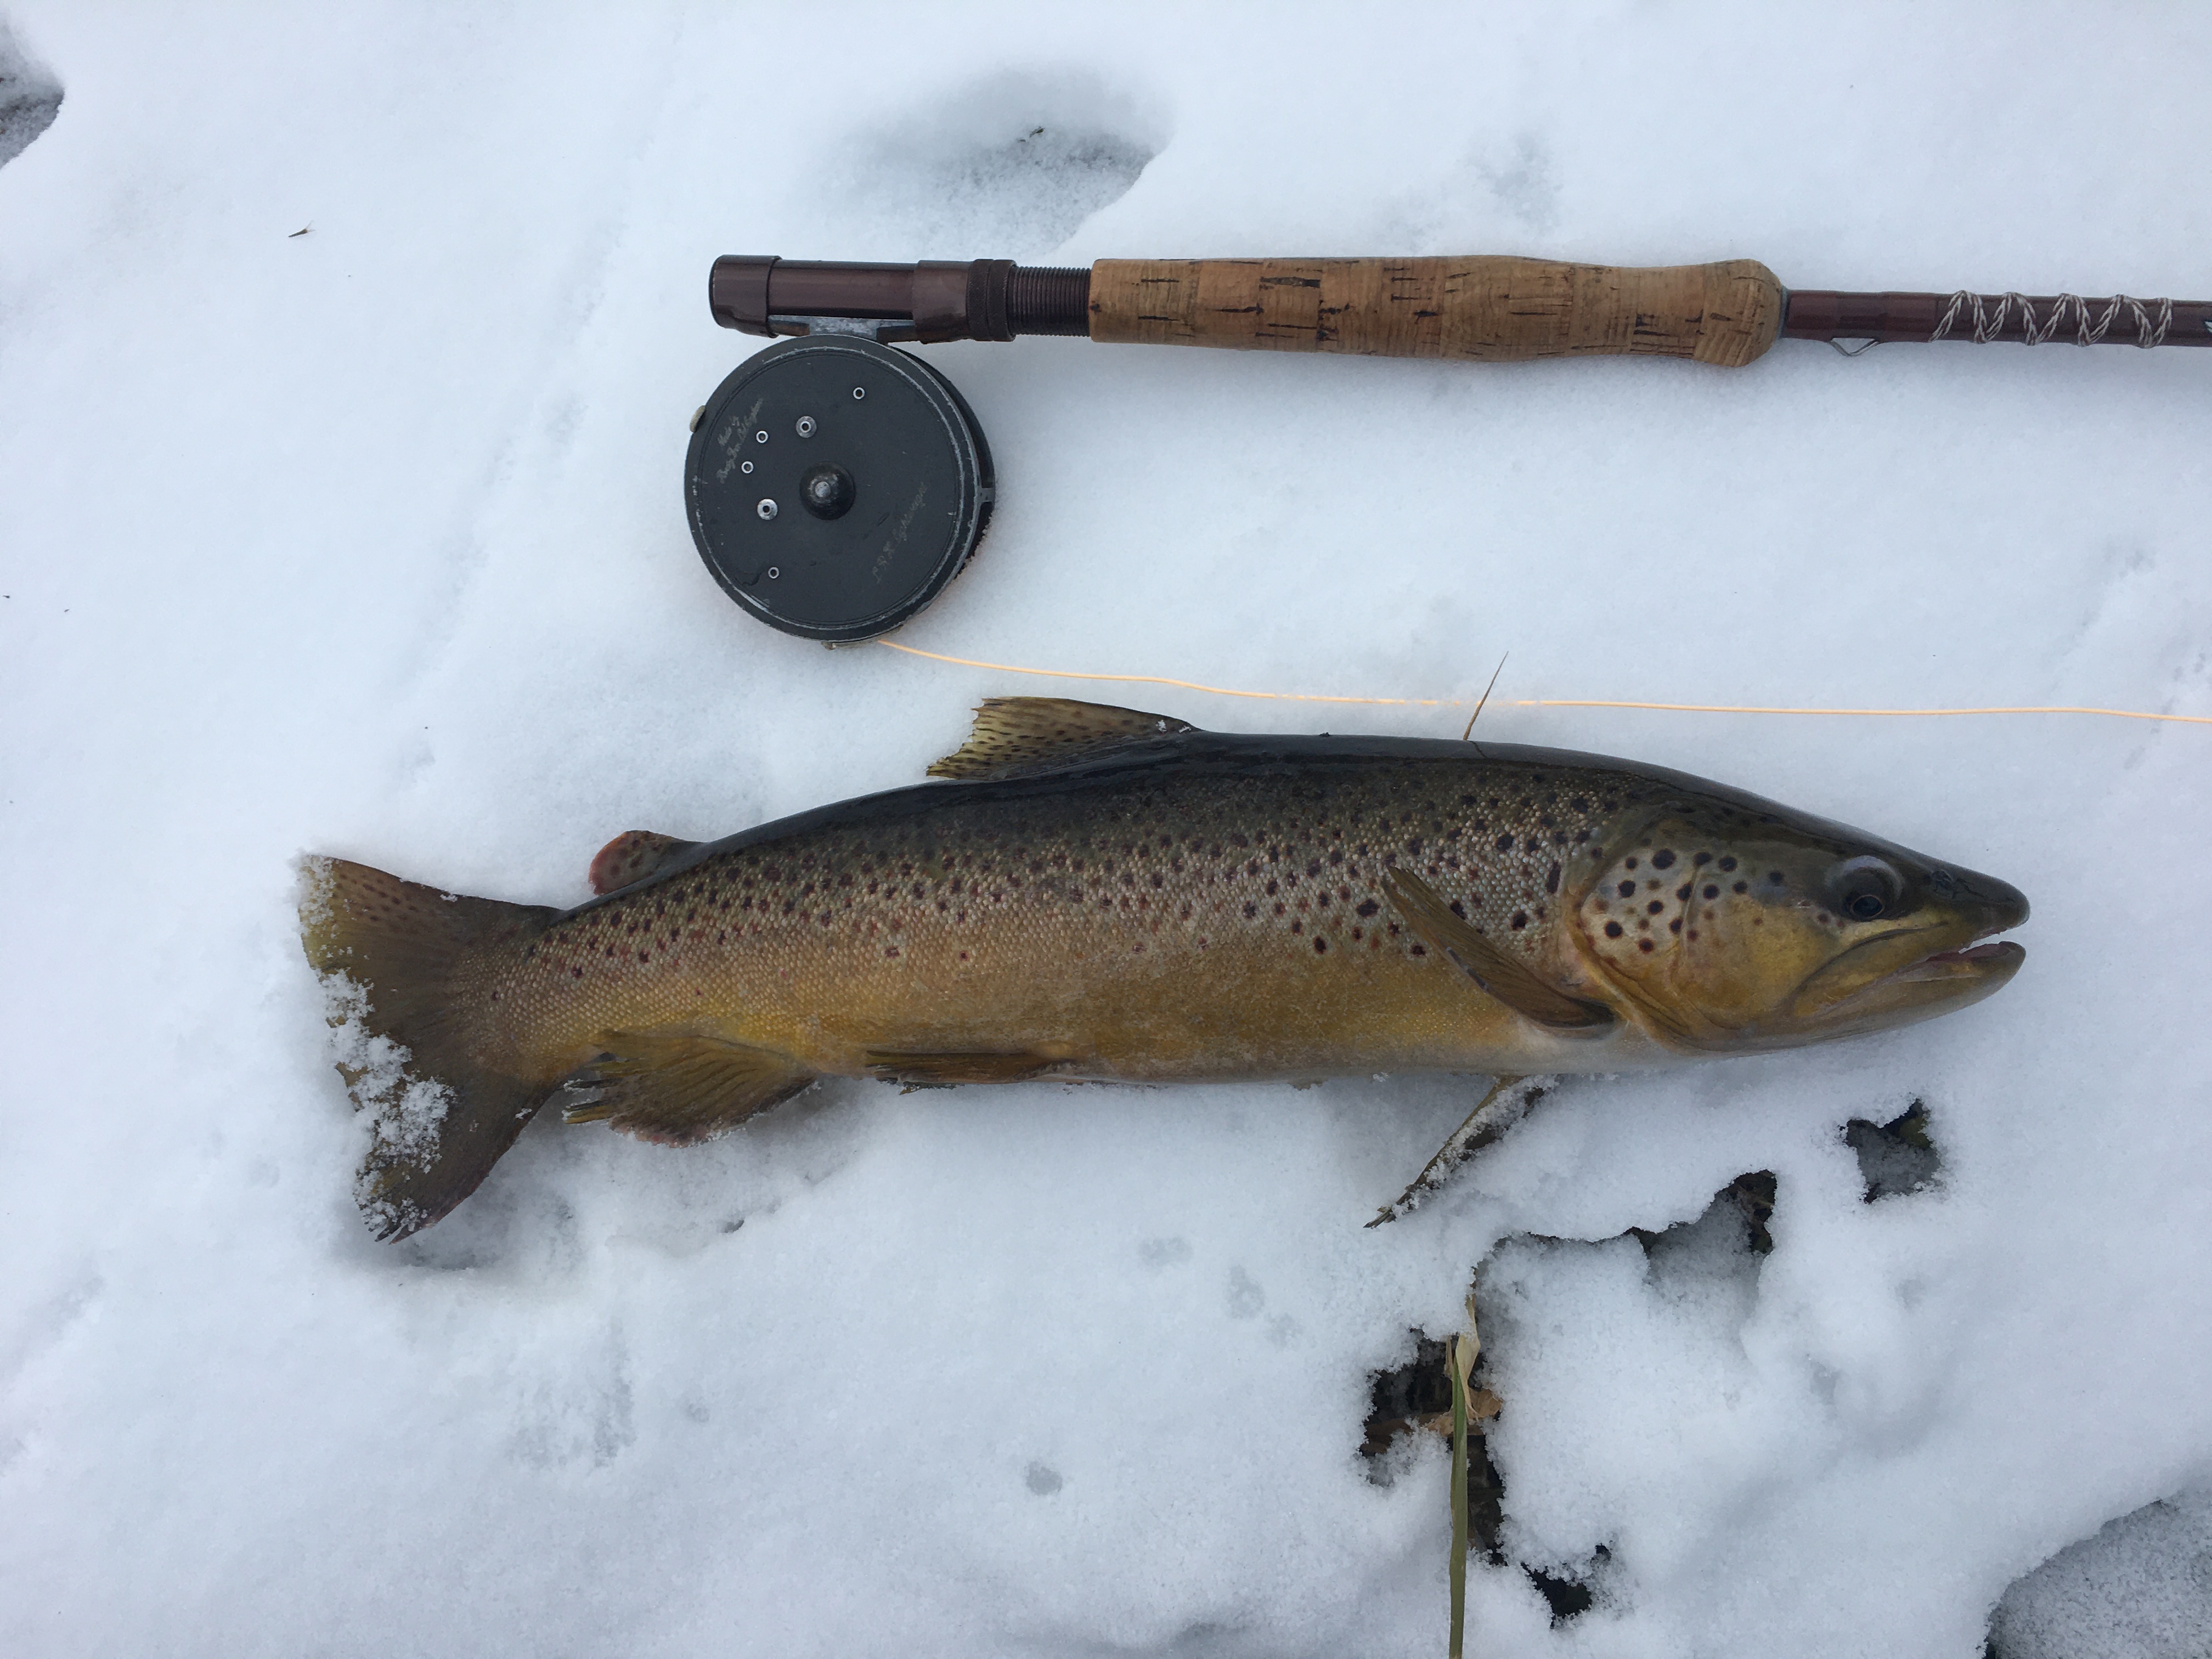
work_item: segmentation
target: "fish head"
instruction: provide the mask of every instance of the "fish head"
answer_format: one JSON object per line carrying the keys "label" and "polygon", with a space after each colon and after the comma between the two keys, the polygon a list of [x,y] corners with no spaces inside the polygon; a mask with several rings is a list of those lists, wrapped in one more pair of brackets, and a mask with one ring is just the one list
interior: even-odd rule
{"label": "fish head", "polygon": [[2015,974],[2026,953],[2012,942],[1979,943],[2027,920],[2027,899],[2004,882],[1748,796],[1672,800],[1608,838],[1595,861],[1604,866],[1575,894],[1574,945],[1589,972],[1638,1023],[1667,1045],[1701,1052],[1780,1048],[1871,1032],[1929,1018],[1990,996]]}

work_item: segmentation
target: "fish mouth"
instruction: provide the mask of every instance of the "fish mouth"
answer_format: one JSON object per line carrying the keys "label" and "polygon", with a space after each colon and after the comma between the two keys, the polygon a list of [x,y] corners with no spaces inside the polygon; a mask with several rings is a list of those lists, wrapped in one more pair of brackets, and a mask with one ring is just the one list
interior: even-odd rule
{"label": "fish mouth", "polygon": [[2008,962],[2015,966],[2026,957],[2024,948],[2011,941],[2004,940],[1972,946],[1960,950],[1933,953],[1915,966],[1923,968],[1938,964],[1972,964],[1976,966]]}
{"label": "fish mouth", "polygon": [[1884,987],[1956,983],[1974,983],[1997,975],[2008,979],[2025,962],[2025,948],[2010,940],[1997,940],[1929,954],[1875,981],[1864,988],[1869,992]]}
{"label": "fish mouth", "polygon": [[1824,1021],[1879,1019],[1885,1023],[1923,1018],[1984,998],[2008,982],[2026,960],[2025,948],[2011,940],[1996,940],[1942,949],[1911,957],[1896,967],[1854,986],[1849,982],[1862,971],[1864,956],[1893,951],[1902,935],[1893,934],[1868,941],[1827,964],[1801,986],[1792,1011],[1797,1017]]}

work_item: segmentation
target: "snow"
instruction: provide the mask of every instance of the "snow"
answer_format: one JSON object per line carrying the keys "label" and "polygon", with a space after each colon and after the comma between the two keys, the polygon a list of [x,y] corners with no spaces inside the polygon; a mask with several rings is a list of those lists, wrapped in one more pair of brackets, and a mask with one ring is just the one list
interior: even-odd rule
{"label": "snow", "polygon": [[2109,1523],[2094,1536],[2066,1548],[2008,1591],[1995,1618],[1992,1636],[1999,1659],[2053,1659],[2081,1652],[2125,1652],[2144,1659],[2191,1659],[2204,1651],[2207,1630],[2212,1630],[2212,1494],[2199,1489],[2152,1504]]}
{"label": "snow", "polygon": [[[689,414],[752,343],[711,326],[703,278],[718,252],[873,258],[1494,251],[1647,264],[1753,255],[1802,286],[2202,295],[2212,18],[1985,7],[903,8],[108,8],[12,0],[4,68],[59,113],[0,171],[0,1034],[9,1058],[0,1177],[0,1648],[12,1654],[1432,1654],[1444,1639],[1447,1458],[1401,1446],[1382,1484],[1358,1457],[1370,1375],[1453,1328],[1479,1262],[1509,1562],[1470,1573],[1477,1654],[1972,1656],[2004,1601],[2003,1654],[2132,1652],[2202,1603],[2203,1492],[2212,1475],[2212,1200],[2201,728],[2063,718],[1837,720],[1520,708],[1524,696],[1867,705],[2077,702],[2212,714],[2199,354],[1784,344],[1748,370],[1599,361],[1502,368],[1116,348],[1066,339],[927,348],[977,410],[1000,464],[1001,505],[978,561],[901,639],[946,654],[1288,691],[1472,699],[1507,650],[1491,735],[1629,755],[1753,788],[2011,879],[2035,901],[2019,980],[1960,1016],[1857,1044],[1562,1088],[1414,1216],[1364,1231],[1473,1103],[1473,1081],[1142,1091],[819,1089],[732,1139],[681,1152],[540,1121],[462,1211],[404,1246],[374,1245],[349,1200],[357,1144],[293,918],[296,860],[328,853],[489,897],[576,902],[592,852],[625,827],[699,837],[919,777],[979,698],[1042,683],[773,635],[720,598],[689,544],[676,489]],[[1097,693],[1226,728],[1456,733],[1463,711],[1271,703],[1109,684]],[[1869,1202],[1844,1123],[1891,1121],[1918,1098],[1942,1160],[1933,1183]],[[1777,1177],[1771,1255],[1703,1233],[1649,1258],[1639,1246],[1753,1170]],[[1606,1548],[1590,1610],[1557,1626],[1522,1565],[1578,1575]]]}

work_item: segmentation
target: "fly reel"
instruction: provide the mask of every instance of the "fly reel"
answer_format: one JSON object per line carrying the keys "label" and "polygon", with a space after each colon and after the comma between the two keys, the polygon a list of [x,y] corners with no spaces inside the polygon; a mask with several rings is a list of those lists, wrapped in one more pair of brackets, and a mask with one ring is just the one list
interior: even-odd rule
{"label": "fly reel", "polygon": [[859,335],[826,334],[785,341],[747,360],[718,387],[697,420],[686,462],[686,507],[694,538],[709,570],[727,594],[753,616],[785,632],[834,643],[866,640],[896,628],[934,599],[972,556],[993,510],[994,477],[989,450],[971,410],[942,375],[921,360]]}

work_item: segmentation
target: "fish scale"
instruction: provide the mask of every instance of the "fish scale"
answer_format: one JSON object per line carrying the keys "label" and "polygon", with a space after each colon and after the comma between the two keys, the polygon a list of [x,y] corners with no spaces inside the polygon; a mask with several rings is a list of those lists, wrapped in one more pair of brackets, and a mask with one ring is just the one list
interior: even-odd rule
{"label": "fish scale", "polygon": [[[1601,855],[1601,826],[1638,793],[1611,776],[1485,760],[1468,746],[1446,745],[1449,758],[1353,757],[1346,766],[1289,772],[1229,750],[1162,776],[1158,766],[1122,765],[1036,785],[929,785],[873,799],[873,821],[801,826],[713,854],[689,869],[561,918],[495,988],[524,1030],[562,1029],[580,1047],[602,1030],[710,1014],[737,1038],[786,1048],[823,1071],[857,1072],[867,1050],[981,1040],[975,1018],[945,1006],[947,997],[987,998],[991,1042],[1067,1046],[1066,1073],[1154,1079],[1222,1069],[1172,1042],[1131,1053],[1125,1040],[1159,1024],[1114,1003],[1121,994],[1164,998],[1164,1016],[1231,975],[1256,994],[1318,1005],[1358,1024],[1336,982],[1357,974],[1361,993],[1444,998],[1447,1025],[1462,1025],[1468,988],[1392,911],[1382,887],[1386,869],[1410,866],[1460,905],[1474,926],[1533,964],[1555,953],[1565,866]],[[1398,1066],[1476,1067],[1494,1059],[1474,1031],[1431,1053],[1388,1055]],[[1304,1029],[1290,1070],[1327,1065],[1324,1031]],[[1079,997],[1051,982],[1065,961],[1086,967]],[[1249,1024],[1279,1026],[1284,1012],[1261,1002]],[[1229,1063],[1242,1066],[1261,1040],[1254,1030]]]}

